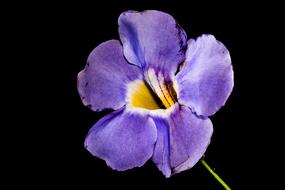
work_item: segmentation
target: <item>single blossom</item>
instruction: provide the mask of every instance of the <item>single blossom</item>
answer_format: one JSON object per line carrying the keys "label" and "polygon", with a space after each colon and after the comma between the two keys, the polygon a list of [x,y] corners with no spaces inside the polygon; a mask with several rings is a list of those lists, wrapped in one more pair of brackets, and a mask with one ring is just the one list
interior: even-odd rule
{"label": "single blossom", "polygon": [[212,35],[203,35],[195,39],[187,39],[186,33],[178,24],[171,15],[163,12],[151,10],[140,12],[128,11],[121,14],[118,19],[120,40],[109,40],[96,47],[89,56],[85,67],[78,75],[78,90],[83,104],[89,107],[94,111],[101,111],[105,109],[115,110],[101,119],[90,129],[85,141],[85,147],[93,155],[106,161],[107,165],[116,170],[121,171],[142,166],[150,159],[154,162],[162,173],[167,177],[191,168],[200,160],[209,144],[213,131],[213,127],[209,117],[219,110],[225,103],[233,88],[233,71],[230,56],[227,48]]}

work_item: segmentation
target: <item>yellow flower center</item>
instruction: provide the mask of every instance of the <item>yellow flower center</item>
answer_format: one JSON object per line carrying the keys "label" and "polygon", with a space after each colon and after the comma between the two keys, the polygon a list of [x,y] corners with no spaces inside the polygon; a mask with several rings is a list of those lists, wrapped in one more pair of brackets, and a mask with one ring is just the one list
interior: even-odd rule
{"label": "yellow flower center", "polygon": [[160,109],[166,109],[170,107],[176,103],[177,101],[176,91],[174,89],[172,82],[165,82],[162,76],[156,76],[153,70],[149,70],[147,73],[147,77],[145,78],[149,81],[147,82],[142,80],[138,80],[131,82],[128,86],[128,90],[129,104],[134,107],[144,108],[147,109],[151,110]]}

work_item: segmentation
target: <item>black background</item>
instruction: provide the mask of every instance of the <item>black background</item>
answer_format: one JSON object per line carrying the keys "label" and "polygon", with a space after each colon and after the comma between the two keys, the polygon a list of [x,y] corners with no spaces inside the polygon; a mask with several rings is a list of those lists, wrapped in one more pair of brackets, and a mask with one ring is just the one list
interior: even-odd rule
{"label": "black background", "polygon": [[[82,104],[77,91],[76,82],[78,72],[84,68],[87,57],[92,50],[101,43],[110,39],[119,39],[117,19],[121,12],[128,10],[141,10],[154,9],[166,12],[172,15],[186,32],[189,38],[194,38],[204,34],[212,34],[230,50],[234,72],[234,80],[235,84],[232,94],[223,108],[211,118],[214,126],[214,132],[211,143],[207,150],[205,159],[226,182],[233,189],[247,189],[251,186],[256,185],[260,179],[256,180],[255,175],[268,166],[257,164],[267,153],[267,148],[260,143],[263,118],[267,117],[265,105],[269,103],[264,100],[264,96],[271,86],[264,83],[264,70],[267,70],[265,54],[266,54],[264,31],[269,28],[273,28],[272,23],[268,16],[271,7],[257,5],[223,3],[219,4],[202,2],[199,4],[181,1],[126,1],[120,0],[86,4],[70,3],[58,3],[26,4],[24,9],[20,4],[17,8],[12,6],[15,11],[5,15],[11,19],[7,22],[12,31],[12,39],[9,44],[17,52],[17,56],[11,55],[10,60],[18,63],[18,68],[14,75],[20,75],[23,83],[16,91],[21,93],[23,107],[15,107],[20,114],[19,122],[27,121],[27,125],[21,126],[14,139],[22,139],[12,151],[17,154],[12,164],[18,172],[12,172],[11,176],[22,178],[22,184],[27,184],[39,187],[45,186],[84,189],[100,189],[104,187],[129,188],[151,187],[177,189],[223,189],[200,163],[196,164],[194,168],[166,179],[150,160],[143,167],[121,172],[114,171],[107,167],[105,162],[94,157],[85,150],[83,144],[85,136],[92,125],[108,112],[98,113],[93,112]],[[260,149],[265,153],[262,157],[256,154]]]}

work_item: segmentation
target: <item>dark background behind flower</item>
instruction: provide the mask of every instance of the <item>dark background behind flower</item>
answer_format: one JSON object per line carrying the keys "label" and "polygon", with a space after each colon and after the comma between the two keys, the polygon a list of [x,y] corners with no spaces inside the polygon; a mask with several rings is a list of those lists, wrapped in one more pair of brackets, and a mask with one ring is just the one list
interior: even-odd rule
{"label": "dark background behind flower", "polygon": [[[26,139],[17,143],[16,149],[11,149],[22,159],[17,159],[12,164],[18,171],[11,173],[12,177],[20,177],[24,184],[29,184],[56,187],[77,187],[77,189],[100,189],[113,186],[120,188],[129,188],[152,187],[176,189],[223,189],[220,185],[199,163],[192,169],[173,176],[166,180],[151,161],[142,167],[122,172],[116,172],[107,167],[105,162],[92,156],[84,148],[83,143],[88,130],[96,121],[108,112],[96,113],[83,106],[77,92],[76,83],[77,74],[85,65],[87,57],[96,46],[109,39],[119,39],[117,20],[121,12],[128,10],[139,10],[154,9],[166,12],[172,15],[186,32],[189,38],[194,38],[206,33],[213,34],[219,41],[223,42],[230,51],[234,72],[235,85],[232,93],[225,106],[211,118],[214,126],[214,132],[210,146],[207,150],[205,159],[226,182],[233,189],[247,189],[258,182],[253,178],[260,169],[260,164],[254,164],[261,158],[255,154],[261,148],[265,155],[270,151],[259,143],[263,121],[266,111],[265,107],[268,102],[263,97],[272,86],[265,84],[263,71],[267,70],[265,56],[267,52],[266,48],[262,48],[264,37],[260,32],[272,27],[265,10],[270,10],[270,6],[228,3],[222,4],[210,4],[203,2],[199,4],[182,1],[108,1],[104,4],[95,2],[91,4],[63,3],[49,3],[23,4],[13,8],[15,15],[11,13],[5,16],[11,16],[11,20],[8,24],[13,30],[13,42],[9,40],[9,45],[17,48],[17,57],[8,55],[13,62],[18,62],[19,66],[13,75],[24,76],[19,80],[25,83],[16,90],[21,92],[21,101],[24,105],[20,109],[22,117],[19,121],[28,121],[28,125],[21,128],[12,139]],[[32,110],[33,114],[27,114],[25,110]],[[24,51],[31,46],[32,50]],[[268,90],[263,91],[265,85]],[[28,133],[28,136],[22,135]]]}

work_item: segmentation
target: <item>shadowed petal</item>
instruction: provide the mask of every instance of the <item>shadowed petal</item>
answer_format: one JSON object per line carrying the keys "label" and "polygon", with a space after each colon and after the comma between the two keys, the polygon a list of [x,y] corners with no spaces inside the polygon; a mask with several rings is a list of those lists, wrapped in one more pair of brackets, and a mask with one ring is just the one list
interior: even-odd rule
{"label": "shadowed petal", "polygon": [[201,119],[195,116],[188,107],[180,106],[177,103],[174,108],[169,117],[164,119],[162,118],[153,118],[157,127],[158,133],[157,143],[155,147],[153,156],[153,160],[166,177],[170,177],[170,168],[171,170],[171,174],[179,173],[180,172],[191,168],[198,162],[205,152],[210,142],[211,136],[213,132],[213,128],[210,119]]}
{"label": "shadowed petal", "polygon": [[176,71],[178,64],[182,62],[185,58],[184,51],[187,45],[187,40],[186,33],[179,26],[171,15],[163,12],[152,10],[141,12],[129,11],[121,14],[118,21],[119,25],[119,32],[121,40],[123,44],[124,52],[125,57],[129,62],[139,66],[146,70],[150,67],[154,68],[156,71],[160,72],[164,75],[172,76]]}
{"label": "shadowed petal", "polygon": [[157,132],[154,123],[151,118],[146,115],[136,114],[127,112],[122,108],[104,117],[97,122],[90,130],[86,138],[85,142],[85,146],[89,152],[98,157],[106,161],[107,165],[114,169],[119,170],[126,170],[135,167],[141,166],[152,156],[153,152],[154,145],[156,141],[157,137]]}
{"label": "shadowed petal", "polygon": [[170,154],[169,135],[169,128],[167,120],[163,118],[153,117],[157,130],[157,140],[154,151],[153,155],[152,160],[157,166],[160,171],[167,177],[170,177],[171,175],[171,170],[169,152]]}
{"label": "shadowed petal", "polygon": [[126,85],[130,82],[137,79],[142,77],[141,74],[141,69],[138,67],[127,63],[123,56],[123,52],[122,47],[119,41],[115,40],[111,40],[101,44],[94,49],[89,56],[84,70],[81,71],[78,75],[78,90],[81,98],[84,105],[90,106],[92,110],[99,111],[106,108],[117,109],[125,105],[126,99]]}
{"label": "shadowed petal", "polygon": [[233,70],[229,53],[226,47],[220,42],[216,40],[214,36],[210,35],[203,35],[195,40],[189,40],[186,55],[185,65],[177,75],[176,80],[178,87],[178,98],[180,103],[188,106],[199,115],[208,116],[212,115],[224,105],[232,90],[234,84],[233,81]]}

